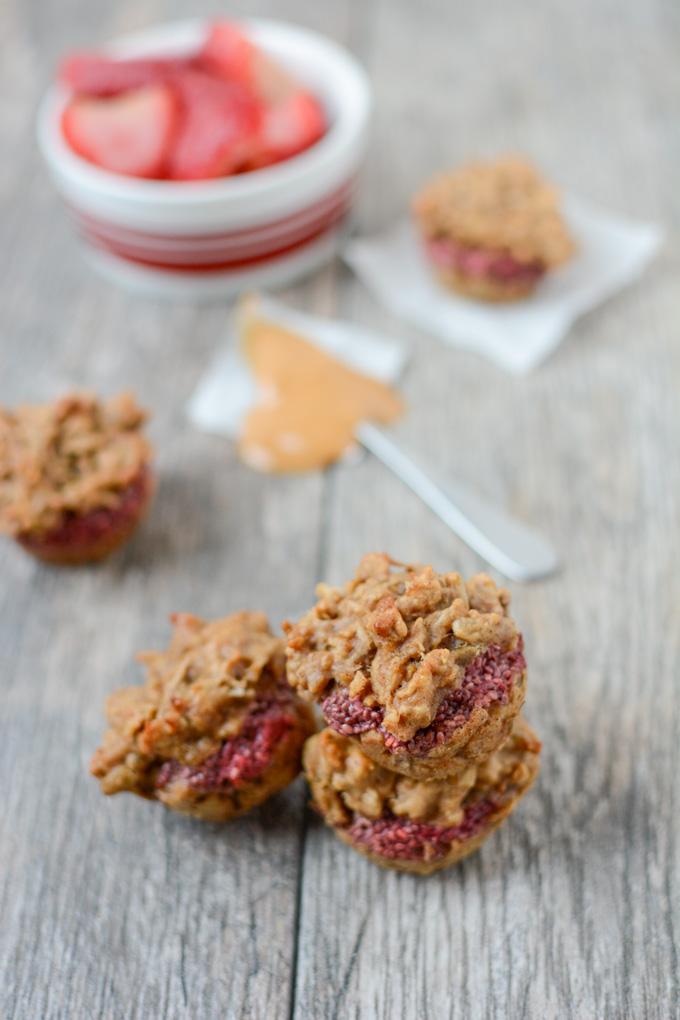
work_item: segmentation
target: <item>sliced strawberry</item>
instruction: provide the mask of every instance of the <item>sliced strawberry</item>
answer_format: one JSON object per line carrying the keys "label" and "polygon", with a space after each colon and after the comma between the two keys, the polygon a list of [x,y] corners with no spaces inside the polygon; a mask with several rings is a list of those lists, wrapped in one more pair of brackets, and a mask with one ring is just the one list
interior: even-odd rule
{"label": "sliced strawberry", "polygon": [[252,89],[266,102],[278,101],[286,98],[298,89],[298,85],[289,73],[252,43],[234,23],[227,21],[218,21],[211,25],[205,42],[197,57],[197,62],[208,71],[231,81],[238,81]]}
{"label": "sliced strawberry", "polygon": [[182,58],[172,58],[117,60],[96,54],[76,53],[62,62],[59,72],[60,81],[78,94],[92,96],[109,96],[148,85],[161,83],[165,81],[170,73],[187,65],[188,61]]}
{"label": "sliced strawberry", "polygon": [[105,99],[79,98],[72,100],[63,113],[62,127],[66,140],[75,152],[106,170],[132,176],[150,178],[163,176],[171,139],[177,125],[177,103],[172,90],[164,85],[153,85],[130,91],[118,97]]}
{"label": "sliced strawberry", "polygon": [[233,22],[222,20],[211,24],[207,37],[196,59],[206,70],[230,81],[237,81],[247,86],[253,86],[253,62],[256,51],[255,46]]}
{"label": "sliced strawberry", "polygon": [[256,165],[262,166],[284,160],[308,148],[322,137],[326,130],[326,121],[324,112],[318,101],[308,92],[300,90],[287,98],[266,108],[259,140],[258,152],[255,158]]}
{"label": "sliced strawberry", "polygon": [[229,174],[241,169],[250,158],[261,123],[261,107],[252,94],[241,84],[220,79],[200,70],[186,69],[173,75],[172,82],[179,100],[180,122],[169,156],[168,177],[185,180],[212,178]]}

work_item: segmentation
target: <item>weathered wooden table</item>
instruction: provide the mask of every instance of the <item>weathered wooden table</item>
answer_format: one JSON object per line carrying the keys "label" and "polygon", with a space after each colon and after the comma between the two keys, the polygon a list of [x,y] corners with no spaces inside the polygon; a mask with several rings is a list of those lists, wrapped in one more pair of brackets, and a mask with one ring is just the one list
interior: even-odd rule
{"label": "weathered wooden table", "polygon": [[[552,360],[525,379],[513,379],[476,358],[448,350],[388,318],[340,265],[284,295],[304,308],[356,318],[414,340],[416,355],[404,386],[411,410],[397,431],[405,446],[437,471],[455,473],[551,534],[565,557],[560,577],[514,590],[514,608],[526,632],[530,665],[528,716],[546,742],[539,784],[506,827],[473,860],[429,881],[382,872],[346,849],[307,811],[301,783],[240,823],[221,828],[187,821],[131,797],[103,800],[86,766],[102,730],[102,699],[116,686],[140,678],[132,653],[165,643],[172,609],[216,616],[241,607],[263,607],[276,622],[309,606],[317,579],[342,580],[367,549],[473,572],[482,564],[372,459],[304,478],[261,478],[238,463],[229,445],[189,430],[182,406],[224,332],[226,309],[136,300],[93,276],[84,265],[34,147],[34,107],[60,51],[188,11],[179,0],[5,0],[0,6],[1,402],[41,399],[75,384],[109,392],[132,384],[152,411],[163,479],[153,515],[133,545],[104,567],[66,572],[40,568],[5,541],[0,545],[1,776],[0,1015],[7,1020],[370,1018],[671,1018],[680,1015],[678,819],[680,520],[680,250],[673,234],[648,278],[583,321]],[[677,229],[680,216],[680,10],[669,1],[482,3],[239,2],[237,13],[270,13],[314,26],[348,44],[365,61],[375,82],[378,110],[359,223],[368,232],[399,214],[413,189],[434,168],[476,152],[523,149],[577,193]],[[222,11],[223,4],[202,2],[200,11]]]}

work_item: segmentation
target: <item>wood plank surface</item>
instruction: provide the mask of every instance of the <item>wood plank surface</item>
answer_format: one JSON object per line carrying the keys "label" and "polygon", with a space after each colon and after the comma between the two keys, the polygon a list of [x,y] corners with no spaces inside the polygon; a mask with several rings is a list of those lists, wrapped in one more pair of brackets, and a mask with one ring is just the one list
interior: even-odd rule
{"label": "wood plank surface", "polygon": [[403,385],[410,410],[396,431],[404,446],[439,473],[457,475],[551,534],[564,556],[564,570],[550,582],[513,588],[513,608],[526,634],[530,673],[527,715],[544,740],[543,772],[534,791],[482,852],[450,872],[426,880],[381,871],[340,844],[306,808],[302,782],[241,822],[223,828],[191,822],[132,798],[101,799],[86,764],[102,730],[102,699],[116,686],[140,678],[134,651],[166,642],[168,613],[179,608],[212,617],[242,607],[263,607],[276,623],[307,608],[318,578],[341,582],[368,549],[472,573],[484,566],[371,458],[305,478],[262,478],[238,463],[229,445],[189,430],[182,405],[224,333],[225,308],[135,299],[89,273],[36,152],[32,133],[35,108],[58,54],[161,19],[224,11],[216,1],[187,6],[176,0],[5,0],[0,6],[0,325],[0,403],[47,398],[74,384],[109,391],[132,384],[152,411],[162,479],[153,515],[126,551],[99,568],[63,572],[37,567],[7,542],[0,543],[0,1016],[9,1020],[225,1020],[572,1018],[579,1020],[668,1020],[680,1016],[679,673],[680,522],[680,191],[680,10],[667,0],[474,4],[289,0],[237,3],[233,11],[290,19],[322,30],[357,51],[375,82],[377,107],[374,137],[360,201],[359,229],[368,232],[398,217],[416,186],[435,168],[477,152],[524,150],[570,190],[668,228],[664,251],[644,280],[581,321],[553,359],[526,378],[514,379],[474,357],[448,350],[387,316],[338,264],[283,295],[298,306],[358,320],[411,341],[415,353]]}

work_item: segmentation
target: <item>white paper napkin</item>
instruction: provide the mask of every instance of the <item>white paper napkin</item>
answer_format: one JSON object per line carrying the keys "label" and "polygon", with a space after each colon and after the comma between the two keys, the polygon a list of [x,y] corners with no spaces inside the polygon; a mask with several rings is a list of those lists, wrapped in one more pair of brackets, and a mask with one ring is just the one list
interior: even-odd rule
{"label": "white paper napkin", "polygon": [[[405,345],[363,327],[340,320],[332,320],[299,312],[269,298],[258,299],[258,312],[262,317],[292,330],[311,341],[351,367],[385,383],[395,382],[402,370],[407,358],[407,349]],[[255,385],[247,364],[240,351],[236,327],[232,326],[226,348],[220,352],[199,383],[187,406],[188,417],[195,426],[204,431],[233,437],[238,434],[243,416],[251,406],[256,395]]]}
{"label": "white paper napkin", "polygon": [[480,353],[511,372],[524,373],[538,364],[556,348],[576,318],[637,278],[658,249],[663,235],[656,225],[635,222],[613,215],[571,196],[564,201],[565,218],[579,246],[578,254],[565,266],[546,276],[532,296],[516,304],[492,305],[458,297],[439,285],[429,269],[413,224],[405,220],[382,235],[350,242],[345,251],[345,260],[391,312],[456,347]]}

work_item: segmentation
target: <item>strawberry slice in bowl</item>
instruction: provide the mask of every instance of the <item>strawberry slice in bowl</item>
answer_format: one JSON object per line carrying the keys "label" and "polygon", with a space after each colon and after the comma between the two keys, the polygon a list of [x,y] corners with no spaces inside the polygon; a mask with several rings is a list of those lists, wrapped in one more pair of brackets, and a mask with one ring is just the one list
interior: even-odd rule
{"label": "strawberry slice in bowl", "polygon": [[294,78],[279,62],[273,59],[251,41],[237,25],[230,21],[222,20],[211,24],[204,44],[196,58],[197,63],[207,71],[229,81],[238,81],[251,90],[265,103],[275,103],[288,97],[300,87]]}
{"label": "strawberry slice in bowl", "polygon": [[72,54],[61,63],[58,75],[59,81],[74,93],[80,96],[103,97],[113,96],[149,85],[165,83],[170,74],[190,64],[189,58],[153,58],[115,59],[101,54],[84,52]]}
{"label": "strawberry slice in bowl", "polygon": [[252,93],[239,83],[216,78],[199,69],[186,69],[172,76],[172,85],[179,103],[180,117],[178,129],[169,153],[167,177],[178,180],[198,180],[225,176],[244,168],[250,159],[255,146],[262,118],[261,106]]}
{"label": "strawberry slice in bowl", "polygon": [[230,21],[223,20],[214,22],[210,25],[205,41],[198,54],[197,61],[205,70],[229,81],[238,81],[249,88],[253,85],[254,77],[253,67],[257,53],[256,47],[239,27]]}
{"label": "strawberry slice in bowl", "polygon": [[315,97],[308,92],[300,89],[278,102],[266,107],[258,142],[258,148],[255,159],[256,166],[264,166],[279,162],[298,154],[309,148],[321,138],[327,130],[326,117],[322,107]]}
{"label": "strawberry slice in bowl", "polygon": [[177,125],[177,101],[174,93],[167,85],[157,84],[127,91],[113,98],[78,97],[70,101],[62,115],[62,128],[65,138],[76,153],[105,170],[124,175],[145,178],[157,178],[164,175],[171,142]]}

